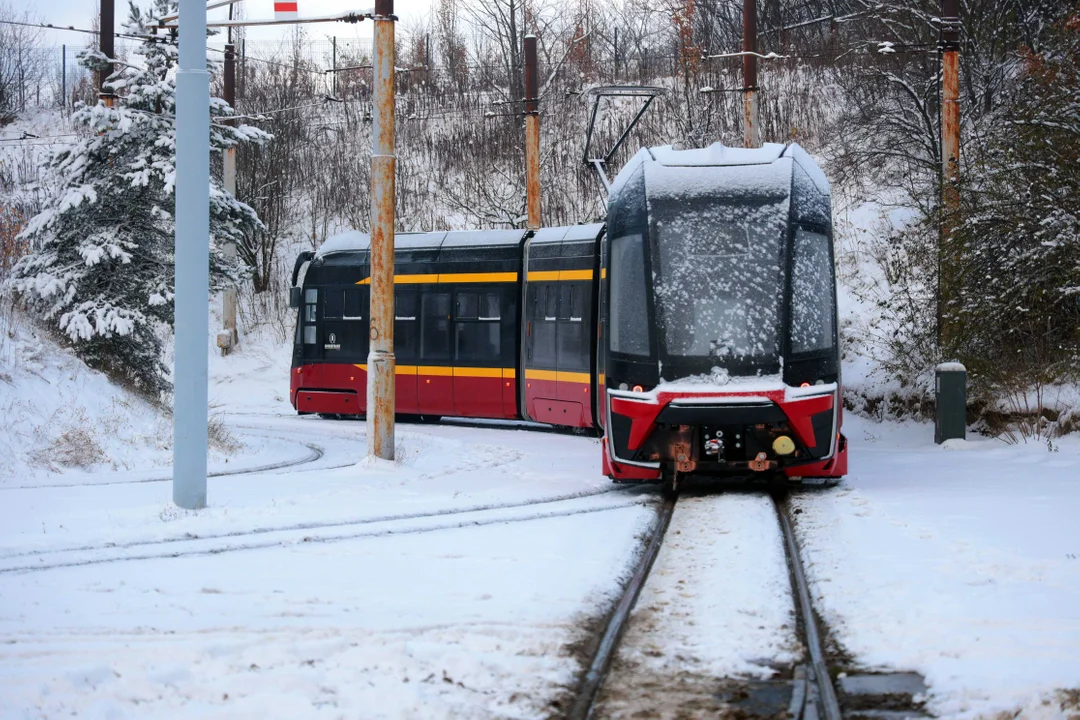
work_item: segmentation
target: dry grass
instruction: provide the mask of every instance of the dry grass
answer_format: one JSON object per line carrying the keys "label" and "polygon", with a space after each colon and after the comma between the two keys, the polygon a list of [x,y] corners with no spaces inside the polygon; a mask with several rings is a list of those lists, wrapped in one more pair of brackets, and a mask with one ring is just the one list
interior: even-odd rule
{"label": "dry grass", "polygon": [[88,427],[71,427],[58,435],[45,445],[33,451],[30,455],[32,461],[49,469],[68,468],[88,469],[108,460],[104,451]]}
{"label": "dry grass", "polygon": [[214,450],[224,453],[234,454],[243,448],[243,444],[239,440],[232,432],[225,423],[223,414],[219,413],[211,416],[208,422],[208,445]]}

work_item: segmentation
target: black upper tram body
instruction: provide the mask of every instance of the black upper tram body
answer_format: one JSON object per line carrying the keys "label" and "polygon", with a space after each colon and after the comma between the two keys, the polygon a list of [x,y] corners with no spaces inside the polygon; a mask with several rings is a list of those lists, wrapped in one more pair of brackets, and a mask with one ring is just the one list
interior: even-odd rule
{"label": "black upper tram body", "polygon": [[[745,474],[751,463],[795,476],[803,465],[820,475],[846,472],[846,449],[840,432],[840,378],[829,184],[816,164],[799,146],[770,144],[753,151],[716,145],[699,150],[641,149],[616,178],[610,190],[607,225],[522,231],[411,234],[398,237],[395,286],[399,413],[523,418],[559,425],[594,427],[605,431],[605,470],[615,479],[657,479],[675,465],[711,474]],[[366,364],[368,249],[363,235],[335,252],[301,256],[296,266],[308,265],[302,287],[295,290],[299,311],[293,366],[293,405],[302,412],[364,413],[364,387],[351,369],[351,387],[340,370]],[[612,409],[638,400],[653,402],[666,389],[683,396],[642,421]],[[715,402],[724,392],[738,396],[740,387],[763,390],[755,400]],[[339,398],[331,393],[356,393],[353,405],[319,406]],[[465,382],[488,371],[499,379],[489,387]],[[409,379],[402,399],[402,365],[418,376],[415,393]],[[435,377],[454,378],[439,394],[430,390]],[[774,450],[781,435],[793,440],[791,452]],[[322,296],[334,298],[342,291],[329,317]],[[475,393],[500,395],[476,401]]]}

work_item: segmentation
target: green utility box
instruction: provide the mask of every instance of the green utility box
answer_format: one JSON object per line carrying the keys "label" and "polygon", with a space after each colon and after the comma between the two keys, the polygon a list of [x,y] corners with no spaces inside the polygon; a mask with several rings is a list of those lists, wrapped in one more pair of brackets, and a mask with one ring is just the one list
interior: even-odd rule
{"label": "green utility box", "polygon": [[966,433],[966,368],[960,362],[946,362],[936,366],[936,393],[935,443],[940,444],[949,439],[965,439]]}

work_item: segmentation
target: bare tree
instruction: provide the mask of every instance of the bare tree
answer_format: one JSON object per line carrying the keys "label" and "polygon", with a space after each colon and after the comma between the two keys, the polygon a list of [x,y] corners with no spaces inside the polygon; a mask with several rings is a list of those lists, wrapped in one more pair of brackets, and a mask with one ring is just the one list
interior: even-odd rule
{"label": "bare tree", "polygon": [[[37,97],[30,97],[30,90],[39,88],[45,76],[47,64],[44,50],[42,46],[43,33],[42,29],[12,24],[0,24],[0,125],[10,122],[16,112],[25,110],[28,101],[34,102]],[[28,10],[19,15],[5,2],[0,2],[0,20],[12,22],[41,23],[40,17]]]}

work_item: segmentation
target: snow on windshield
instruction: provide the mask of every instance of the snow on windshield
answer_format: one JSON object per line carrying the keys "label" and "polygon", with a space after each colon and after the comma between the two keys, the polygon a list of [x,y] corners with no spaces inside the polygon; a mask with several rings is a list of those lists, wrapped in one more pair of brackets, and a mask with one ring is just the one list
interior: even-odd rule
{"label": "snow on windshield", "polygon": [[649,175],[648,194],[659,263],[653,278],[659,311],[658,320],[669,355],[714,358],[729,361],[776,358],[779,354],[779,329],[783,286],[782,255],[788,211],[791,163],[783,160],[767,166],[704,168],[657,168]]}

